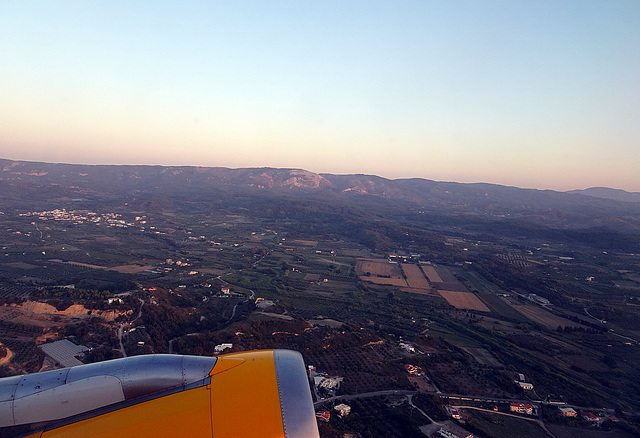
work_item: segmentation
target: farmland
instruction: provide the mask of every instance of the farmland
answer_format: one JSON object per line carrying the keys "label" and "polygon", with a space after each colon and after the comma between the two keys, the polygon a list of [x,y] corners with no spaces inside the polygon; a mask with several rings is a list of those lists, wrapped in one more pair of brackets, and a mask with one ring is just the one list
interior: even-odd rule
{"label": "farmland", "polygon": [[356,265],[356,272],[360,273],[360,279],[366,281],[378,284],[403,287],[407,287],[407,281],[403,278],[401,269],[398,265],[390,263],[385,259],[359,259]]}
{"label": "farmland", "polygon": [[419,266],[414,264],[403,263],[401,266],[407,281],[409,287],[417,289],[429,289],[430,285]]}
{"label": "farmland", "polygon": [[364,274],[368,273],[373,276],[380,277],[401,277],[397,264],[388,263],[386,259],[359,259],[356,268],[357,272]]}
{"label": "farmland", "polygon": [[439,283],[443,282],[443,281],[438,273],[435,268],[431,265],[421,265],[421,268],[428,279],[431,283]]}
{"label": "farmland", "polygon": [[469,292],[463,292],[453,291],[441,290],[437,292],[450,304],[459,309],[475,310],[483,312],[489,312],[489,308],[475,295]]}
{"label": "farmland", "polygon": [[556,315],[538,306],[527,304],[516,304],[510,303],[513,308],[529,319],[545,326],[550,329],[555,329],[559,326],[566,327],[578,327],[585,328],[583,325]]}

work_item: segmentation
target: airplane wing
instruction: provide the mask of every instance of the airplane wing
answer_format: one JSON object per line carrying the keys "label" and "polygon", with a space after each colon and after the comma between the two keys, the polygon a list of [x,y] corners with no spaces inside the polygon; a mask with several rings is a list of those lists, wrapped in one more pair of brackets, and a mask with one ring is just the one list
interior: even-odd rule
{"label": "airplane wing", "polygon": [[262,350],[208,357],[169,355],[147,355],[130,357],[58,370],[0,379],[0,437],[58,438],[89,437],[99,438],[116,437],[135,437],[252,438],[319,438],[311,394],[301,353],[288,350]]}

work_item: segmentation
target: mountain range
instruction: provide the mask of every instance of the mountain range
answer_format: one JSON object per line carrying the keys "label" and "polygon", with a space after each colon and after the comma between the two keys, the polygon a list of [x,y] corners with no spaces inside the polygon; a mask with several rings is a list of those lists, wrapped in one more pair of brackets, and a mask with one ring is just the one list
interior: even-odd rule
{"label": "mountain range", "polygon": [[466,216],[496,220],[515,219],[530,221],[550,227],[567,228],[603,227],[628,232],[640,232],[640,202],[634,202],[640,195],[612,189],[597,188],[568,192],[529,189],[482,183],[441,182],[425,179],[388,179],[371,175],[353,175],[319,174],[299,169],[265,168],[240,168],[177,166],[58,164],[0,159],[0,200],[5,208],[27,209],[35,202],[70,202],[109,203],[124,199],[146,199],[159,198],[177,201],[191,199],[206,201],[243,202],[248,206],[264,203],[264,199],[293,201],[312,200],[318,205],[359,206],[360,210],[382,209],[400,214],[415,212],[449,216]]}

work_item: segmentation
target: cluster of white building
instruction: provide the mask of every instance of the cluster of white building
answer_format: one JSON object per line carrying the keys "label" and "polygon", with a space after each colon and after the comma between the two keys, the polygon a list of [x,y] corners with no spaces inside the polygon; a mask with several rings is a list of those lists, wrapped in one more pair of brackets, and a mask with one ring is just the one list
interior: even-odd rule
{"label": "cluster of white building", "polygon": [[31,212],[23,213],[18,216],[26,217],[35,216],[42,220],[69,221],[79,224],[87,222],[94,223],[106,223],[112,226],[129,226],[136,225],[133,223],[128,223],[122,219],[120,214],[114,213],[98,213],[85,210],[74,210],[68,211],[65,209],[57,209],[53,210],[40,212]]}
{"label": "cluster of white building", "polygon": [[521,389],[526,390],[533,390],[534,387],[533,384],[525,381],[526,380],[524,374],[520,373],[518,374],[519,378],[520,379],[515,381],[515,382]]}

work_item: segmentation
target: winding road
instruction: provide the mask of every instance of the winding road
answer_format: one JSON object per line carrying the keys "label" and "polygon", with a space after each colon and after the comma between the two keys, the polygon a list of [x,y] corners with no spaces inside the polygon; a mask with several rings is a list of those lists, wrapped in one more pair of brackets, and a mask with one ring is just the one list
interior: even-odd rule
{"label": "winding road", "polygon": [[123,357],[127,357],[126,351],[125,351],[123,343],[124,327],[134,322],[140,318],[142,313],[142,309],[145,303],[144,299],[139,299],[140,303],[141,303],[139,311],[136,317],[132,320],[128,322],[124,323],[120,323],[117,330],[117,334],[119,341],[119,349]]}

